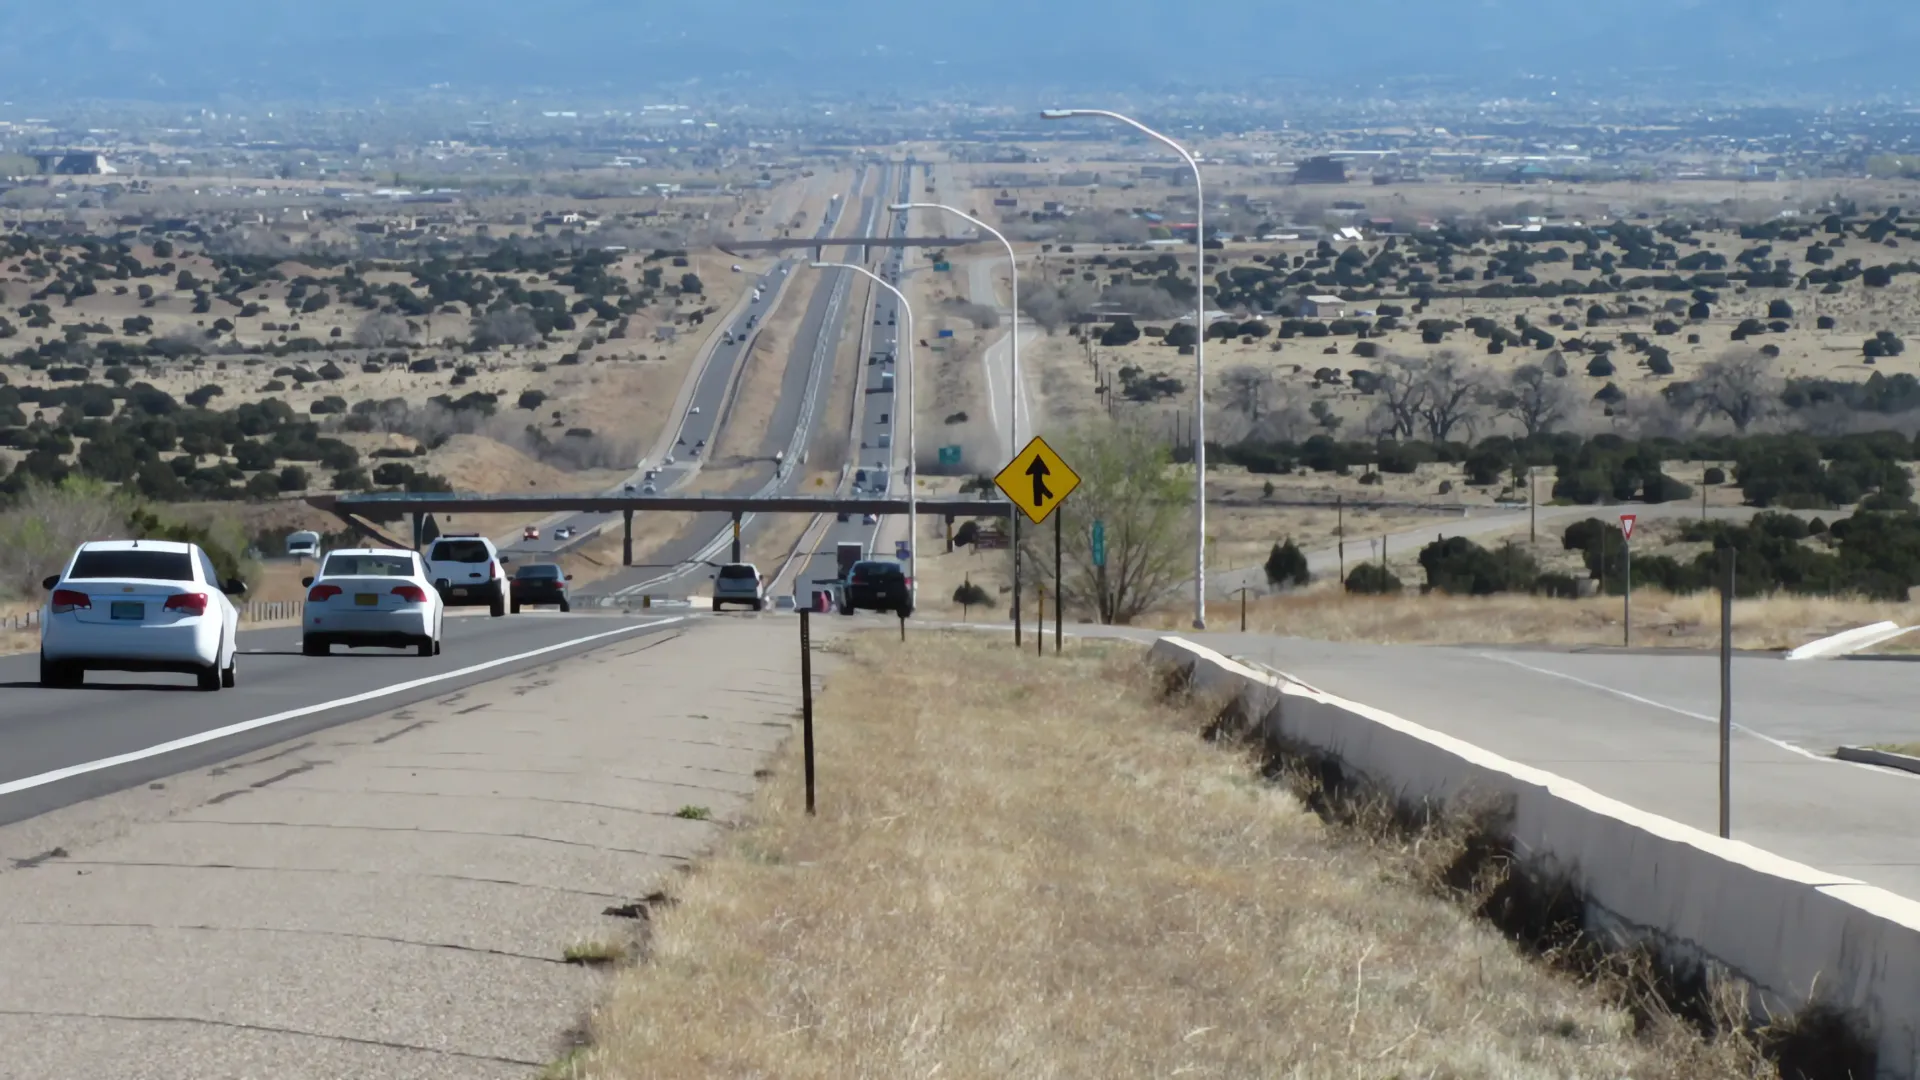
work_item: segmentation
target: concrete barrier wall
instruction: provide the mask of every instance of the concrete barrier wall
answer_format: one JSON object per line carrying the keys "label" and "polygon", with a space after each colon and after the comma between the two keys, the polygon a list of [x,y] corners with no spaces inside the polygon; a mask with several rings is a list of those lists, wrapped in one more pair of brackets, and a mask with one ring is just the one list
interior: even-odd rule
{"label": "concrete barrier wall", "polygon": [[1880,1077],[1920,1080],[1920,903],[1632,807],[1557,775],[1527,766],[1386,712],[1317,691],[1293,680],[1261,672],[1178,637],[1165,637],[1151,649],[1156,661],[1188,671],[1197,692],[1234,696],[1267,739],[1315,747],[1399,799],[1444,801],[1474,792],[1511,799],[1510,843],[1529,869],[1564,876],[1587,902],[1590,929],[1625,937],[1649,936],[1675,958],[1713,961],[1754,984],[1764,1005],[1778,1015],[1816,1000],[1858,1014],[1878,1050]]}

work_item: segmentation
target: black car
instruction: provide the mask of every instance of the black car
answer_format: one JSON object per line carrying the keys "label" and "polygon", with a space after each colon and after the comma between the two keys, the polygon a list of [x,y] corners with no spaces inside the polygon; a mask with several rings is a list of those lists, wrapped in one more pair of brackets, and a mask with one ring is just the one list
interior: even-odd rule
{"label": "black car", "polygon": [[511,610],[517,614],[523,605],[557,605],[561,612],[571,611],[567,581],[571,578],[555,563],[533,563],[520,566],[511,580]]}
{"label": "black car", "polygon": [[852,564],[841,590],[839,614],[849,615],[858,610],[893,611],[903,618],[910,617],[912,612],[912,598],[908,580],[902,566],[897,562],[866,560]]}

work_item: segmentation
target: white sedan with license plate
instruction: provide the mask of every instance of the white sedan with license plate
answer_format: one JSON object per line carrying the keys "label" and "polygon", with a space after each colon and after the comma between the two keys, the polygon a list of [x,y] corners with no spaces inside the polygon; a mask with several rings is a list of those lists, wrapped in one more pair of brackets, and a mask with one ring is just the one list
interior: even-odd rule
{"label": "white sedan with license plate", "polygon": [[305,609],[302,650],[306,656],[328,655],[335,644],[347,647],[411,648],[424,658],[441,652],[444,606],[439,595],[427,578],[426,569],[416,552],[400,549],[347,549],[328,552],[317,577],[305,579],[309,589]]}
{"label": "white sedan with license plate", "polygon": [[119,540],[82,543],[63,571],[42,583],[51,592],[41,620],[40,683],[48,687],[79,687],[88,671],[171,672],[194,674],[200,690],[214,691],[237,684],[237,610],[228,597],[246,590],[237,579],[222,582],[208,554],[192,543],[152,540]]}

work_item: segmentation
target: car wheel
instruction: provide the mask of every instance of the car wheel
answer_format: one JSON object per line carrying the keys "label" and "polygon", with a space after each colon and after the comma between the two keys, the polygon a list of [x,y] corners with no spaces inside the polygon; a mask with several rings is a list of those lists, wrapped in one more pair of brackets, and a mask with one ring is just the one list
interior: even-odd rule
{"label": "car wheel", "polygon": [[570,602],[563,600],[559,605],[559,611],[563,613],[570,612]]}
{"label": "car wheel", "polygon": [[222,686],[222,673],[217,664],[200,670],[196,676],[198,689],[202,691],[218,691]]}
{"label": "car wheel", "polygon": [[438,638],[433,639],[433,655],[437,656],[442,654],[442,641]]}
{"label": "car wheel", "polygon": [[765,609],[765,604],[764,600],[756,600],[753,605],[753,610],[756,612],[763,612]]}
{"label": "car wheel", "polygon": [[519,602],[516,601],[510,605],[510,610],[512,614],[519,614],[521,610],[521,606]]}
{"label": "car wheel", "polygon": [[229,665],[221,672],[221,680],[222,688],[231,689],[237,686],[237,653],[230,657]]}
{"label": "car wheel", "polygon": [[506,613],[506,598],[497,592],[490,604],[490,617],[503,617]]}
{"label": "car wheel", "polygon": [[429,658],[436,654],[436,643],[430,638],[423,638],[416,645],[417,653],[418,657]]}
{"label": "car wheel", "polygon": [[906,619],[912,616],[912,607],[909,603],[908,605],[901,605],[898,609],[898,614],[901,619]]}
{"label": "car wheel", "polygon": [[70,688],[84,685],[84,667],[71,662],[47,661],[43,654],[40,665],[40,681],[43,687],[52,688]]}
{"label": "car wheel", "polygon": [[855,609],[850,605],[839,605],[838,611],[841,616],[851,616]]}
{"label": "car wheel", "polygon": [[308,637],[302,640],[302,654],[308,656],[325,656],[330,655],[330,644],[324,640]]}

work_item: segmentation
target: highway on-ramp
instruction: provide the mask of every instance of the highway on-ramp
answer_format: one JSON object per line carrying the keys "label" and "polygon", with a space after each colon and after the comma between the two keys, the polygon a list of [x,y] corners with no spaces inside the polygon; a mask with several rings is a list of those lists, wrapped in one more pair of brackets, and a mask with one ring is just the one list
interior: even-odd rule
{"label": "highway on-ramp", "polygon": [[336,650],[330,658],[302,656],[298,627],[242,632],[236,688],[214,692],[197,691],[186,676],[89,673],[84,688],[41,689],[34,653],[0,658],[0,825],[187,770],[206,767],[301,735],[431,698],[443,698],[475,683],[499,678],[612,642],[668,632],[695,616],[630,617],[541,615],[450,617],[445,623],[443,653],[430,659],[395,650]]}
{"label": "highway on-ramp", "polygon": [[[1718,831],[1718,654],[1697,651],[1533,648],[1518,646],[1410,646],[1328,642],[1254,634],[1181,632],[1181,636],[1247,662],[1284,673],[1322,691],[1391,712],[1407,720],[1588,786],[1600,794],[1709,832]],[[1920,837],[1912,827],[1920,801],[1920,775],[1838,761],[1829,755],[1840,744],[1920,742],[1920,712],[1912,708],[1920,665],[1890,660],[1785,661],[1773,654],[1744,654],[1733,661],[1732,837],[1796,861],[1920,900]],[[1076,625],[1074,634],[1152,640],[1159,631]]]}

